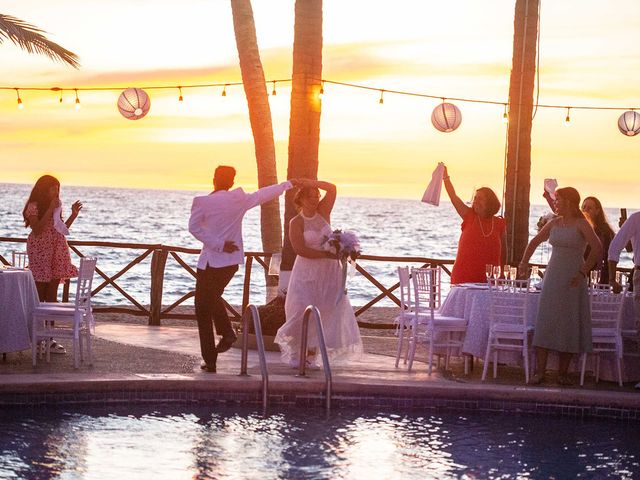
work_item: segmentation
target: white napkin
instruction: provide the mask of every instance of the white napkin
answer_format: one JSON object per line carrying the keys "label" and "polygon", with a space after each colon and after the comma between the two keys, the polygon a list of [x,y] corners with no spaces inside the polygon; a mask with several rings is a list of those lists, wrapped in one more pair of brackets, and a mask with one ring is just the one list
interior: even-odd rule
{"label": "white napkin", "polygon": [[544,190],[549,193],[550,197],[554,200],[555,200],[555,191],[558,185],[558,183],[556,179],[550,178],[546,178],[548,179],[544,179]]}
{"label": "white napkin", "polygon": [[439,206],[442,184],[444,173],[444,165],[441,161],[437,166],[432,174],[432,178],[424,193],[422,198],[422,202],[434,205]]}
{"label": "white napkin", "polygon": [[55,209],[53,213],[53,217],[54,227],[57,231],[65,236],[69,235],[69,230],[65,223],[62,221],[61,217],[62,207],[60,206]]}

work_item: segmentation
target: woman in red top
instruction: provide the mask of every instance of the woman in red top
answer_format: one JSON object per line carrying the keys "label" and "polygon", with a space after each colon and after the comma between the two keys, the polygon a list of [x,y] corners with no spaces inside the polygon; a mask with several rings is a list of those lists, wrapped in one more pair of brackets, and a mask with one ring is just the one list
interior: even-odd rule
{"label": "woman in red top", "polygon": [[451,284],[457,284],[471,282],[486,282],[486,264],[501,265],[506,262],[506,227],[504,219],[496,215],[501,205],[495,193],[487,187],[483,187],[476,190],[471,207],[467,206],[457,195],[450,179],[447,169],[445,165],[444,176],[444,186],[455,209],[462,219],[462,231],[459,241],[457,254],[451,276]]}

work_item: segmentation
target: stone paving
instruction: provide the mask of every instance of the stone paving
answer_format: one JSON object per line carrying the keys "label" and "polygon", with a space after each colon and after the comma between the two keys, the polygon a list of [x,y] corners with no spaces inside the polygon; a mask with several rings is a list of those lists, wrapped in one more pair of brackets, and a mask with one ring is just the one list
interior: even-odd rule
{"label": "stone paving", "polygon": [[[46,401],[46,395],[60,394],[55,401],[92,401],[94,392],[102,392],[100,398],[104,399],[116,392],[124,398],[177,399],[194,399],[206,392],[219,398],[242,401],[242,392],[252,392],[254,399],[258,398],[262,383],[256,351],[248,351],[249,377],[239,377],[241,353],[239,348],[233,348],[218,357],[218,374],[201,372],[197,329],[189,326],[170,326],[152,327],[138,323],[97,321],[94,366],[84,364],[77,370],[73,369],[71,355],[53,355],[51,365],[43,361],[32,369],[30,351],[9,354],[6,363],[0,363],[0,403],[29,403],[31,399],[40,403]],[[461,406],[465,408],[512,409],[523,411],[572,413],[579,415],[592,414],[595,407],[601,415],[632,419],[640,418],[640,394],[630,384],[622,388],[607,382],[593,383],[592,378],[585,387],[560,387],[551,381],[541,386],[525,386],[521,369],[500,367],[497,380],[480,381],[481,362],[477,362],[474,370],[468,377],[463,374],[461,362],[453,364],[451,372],[438,369],[428,376],[425,362],[417,362],[410,374],[402,365],[396,369],[392,353],[395,347],[395,338],[364,337],[366,350],[381,352],[386,355],[364,353],[361,358],[332,366],[333,380],[333,395],[352,405],[407,406]],[[309,394],[317,404],[322,402],[325,386],[323,371],[309,371],[307,377],[298,377],[296,370],[282,364],[278,352],[267,352],[270,397],[283,400]],[[73,397],[80,392],[87,392],[85,397]]]}

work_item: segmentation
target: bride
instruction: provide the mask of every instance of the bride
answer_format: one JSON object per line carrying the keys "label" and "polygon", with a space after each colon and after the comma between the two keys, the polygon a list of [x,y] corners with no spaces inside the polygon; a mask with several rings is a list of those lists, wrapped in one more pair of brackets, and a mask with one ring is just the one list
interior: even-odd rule
{"label": "bride", "polygon": [[[289,237],[293,248],[297,256],[291,274],[285,302],[286,323],[278,330],[275,341],[280,347],[283,361],[293,367],[298,369],[303,315],[308,305],[314,305],[319,309],[327,348],[330,358],[336,358],[351,353],[362,353],[362,344],[356,318],[348,297],[342,293],[342,267],[334,254],[326,251],[323,242],[332,232],[330,225],[330,215],[336,199],[336,186],[328,182],[311,180],[302,180],[302,184],[294,199],[299,212],[289,223]],[[314,322],[310,321],[307,356],[306,361],[309,366],[317,366],[318,358],[318,339]],[[326,192],[321,200],[320,189]]]}

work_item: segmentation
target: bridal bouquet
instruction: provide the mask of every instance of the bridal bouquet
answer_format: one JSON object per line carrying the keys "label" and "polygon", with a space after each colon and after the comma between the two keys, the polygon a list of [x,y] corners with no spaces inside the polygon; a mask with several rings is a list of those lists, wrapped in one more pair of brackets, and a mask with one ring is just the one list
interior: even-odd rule
{"label": "bridal bouquet", "polygon": [[357,258],[361,253],[360,244],[358,237],[354,232],[345,230],[345,231],[337,229],[332,232],[331,235],[325,237],[323,244],[326,250],[335,254],[342,267],[342,287],[337,302],[341,300],[342,296],[347,293],[346,285],[348,264],[350,263],[355,272],[355,262]]}
{"label": "bridal bouquet", "polygon": [[323,244],[324,243],[326,250],[335,253],[338,260],[345,261],[349,259],[355,261],[360,254],[360,245],[358,237],[354,232],[345,230],[343,231],[338,229],[333,231],[331,235],[325,237]]}

